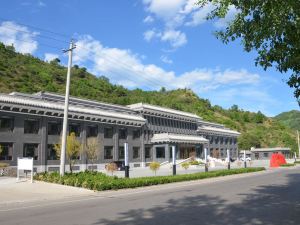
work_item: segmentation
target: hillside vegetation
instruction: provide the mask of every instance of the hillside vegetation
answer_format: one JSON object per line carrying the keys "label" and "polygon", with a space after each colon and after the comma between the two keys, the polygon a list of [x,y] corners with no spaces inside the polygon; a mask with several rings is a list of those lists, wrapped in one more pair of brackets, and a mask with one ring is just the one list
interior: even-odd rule
{"label": "hillside vegetation", "polygon": [[[106,102],[125,105],[140,102],[163,106],[194,113],[209,121],[225,124],[229,128],[235,129],[242,133],[239,139],[239,145],[240,149],[248,149],[253,146],[258,147],[265,147],[286,146],[291,147],[294,152],[297,148],[295,132],[280,122],[271,118],[268,118],[259,112],[257,113],[241,110],[235,104],[228,110],[224,109],[219,106],[212,106],[209,100],[201,98],[189,89],[180,89],[167,91],[163,88],[159,91],[144,91],[140,89],[130,90],[118,85],[111,84],[105,76],[97,77],[91,74],[84,68],[74,65],[72,69],[72,76],[70,94],[74,96]],[[4,45],[0,43],[0,92],[5,93],[16,91],[28,93],[32,93],[40,91],[46,91],[58,93],[64,93],[66,75],[67,72],[65,67],[59,64],[59,60],[54,60],[49,63],[41,60],[30,55],[25,55],[15,52],[13,47]]]}
{"label": "hillside vegetation", "polygon": [[275,119],[281,122],[290,128],[296,130],[300,130],[300,111],[296,110],[291,110],[293,111],[285,112],[284,112],[276,116]]}

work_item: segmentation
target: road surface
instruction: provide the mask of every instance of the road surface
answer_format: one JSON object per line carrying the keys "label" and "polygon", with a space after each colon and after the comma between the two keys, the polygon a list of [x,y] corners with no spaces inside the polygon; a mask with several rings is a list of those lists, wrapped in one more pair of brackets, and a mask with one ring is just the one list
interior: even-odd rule
{"label": "road surface", "polygon": [[111,225],[119,224],[126,225],[142,225],[146,224],[169,225],[177,224],[182,225],[210,225],[214,224],[227,225],[255,224],[272,225],[285,225],[300,224],[300,167],[287,168],[253,174],[248,174],[198,181],[178,183],[137,189],[94,193],[89,196],[53,201],[44,201],[11,205],[0,207],[0,225],[20,224],[25,225],[66,225],[70,224],[87,225],[94,225],[98,224]]}

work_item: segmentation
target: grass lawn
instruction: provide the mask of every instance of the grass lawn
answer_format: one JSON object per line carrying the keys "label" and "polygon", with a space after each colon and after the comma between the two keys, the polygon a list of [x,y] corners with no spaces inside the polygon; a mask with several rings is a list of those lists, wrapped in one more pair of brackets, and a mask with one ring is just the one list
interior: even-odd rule
{"label": "grass lawn", "polygon": [[197,173],[172,176],[159,176],[151,177],[129,178],[119,178],[115,176],[109,176],[100,172],[94,172],[88,171],[76,173],[67,173],[61,177],[58,172],[49,173],[47,172],[37,174],[34,178],[36,180],[72,186],[85,188],[98,191],[109,190],[114,190],[128,188],[134,188],[162,184],[177,182],[196,180],[230,175],[262,171],[266,169],[262,167],[258,167],[256,168],[244,168],[227,170],[223,170]]}

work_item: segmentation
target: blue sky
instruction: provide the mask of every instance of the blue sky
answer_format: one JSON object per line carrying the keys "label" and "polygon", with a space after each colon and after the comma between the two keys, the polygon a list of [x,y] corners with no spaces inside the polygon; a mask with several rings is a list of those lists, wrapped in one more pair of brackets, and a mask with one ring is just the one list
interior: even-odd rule
{"label": "blue sky", "polygon": [[86,1],[80,0],[56,1],[26,0],[22,1],[12,0],[3,2],[0,11],[0,41],[9,44],[13,43],[17,50],[23,53],[30,53],[40,58],[48,61],[58,56],[65,65],[67,58],[60,49],[66,48],[71,37],[77,39],[77,48],[74,53],[74,64],[87,67],[89,71],[97,75],[105,75],[114,83],[123,85],[129,88],[141,88],[145,90],[158,90],[162,85],[168,89],[189,87],[201,97],[209,99],[212,103],[228,108],[234,104],[245,110],[254,111],[260,111],[269,116],[273,116],[281,112],[299,108],[291,90],[285,82],[289,75],[280,74],[274,68],[266,71],[259,67],[255,67],[254,60],[256,56],[255,52],[245,53],[239,41],[225,45],[214,37],[213,32],[218,29],[222,29],[237,11],[232,7],[227,17],[223,20],[207,21],[203,18],[213,7],[209,5],[202,9],[194,5],[195,0],[136,0],[130,1],[118,0],[102,1],[92,0]]}

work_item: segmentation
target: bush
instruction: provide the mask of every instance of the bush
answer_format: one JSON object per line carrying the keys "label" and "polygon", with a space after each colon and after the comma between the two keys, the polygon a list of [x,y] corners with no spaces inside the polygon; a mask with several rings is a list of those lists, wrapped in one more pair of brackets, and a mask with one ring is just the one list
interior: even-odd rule
{"label": "bush", "polygon": [[204,164],[204,163],[194,160],[195,161],[191,161],[190,164],[191,165],[199,165]]}
{"label": "bush", "polygon": [[124,178],[112,177],[102,173],[98,172],[94,172],[88,171],[76,173],[67,173],[63,176],[61,178],[58,172],[51,173],[46,172],[37,174],[34,177],[35,180],[45,181],[47,182],[63,184],[65,185],[81,187],[93,190],[101,191],[106,190],[114,190],[128,188],[133,188],[147,186],[177,182],[196,180],[214,177],[225,176],[235,174],[255,172],[264,170],[263,166],[258,168],[246,168],[227,170],[212,171],[204,173],[200,173],[188,174],[172,176],[162,176],[148,177],[132,178],[128,179]]}
{"label": "bush", "polygon": [[296,165],[293,163],[288,163],[280,165],[280,167],[291,167]]}
{"label": "bush", "polygon": [[9,164],[7,163],[0,163],[0,168],[5,168],[9,166]]}
{"label": "bush", "polygon": [[160,167],[160,163],[156,162],[151,162],[149,166],[149,167],[155,174],[155,176],[157,171]]}
{"label": "bush", "polygon": [[189,162],[185,162],[181,164],[182,168],[184,168],[186,170],[189,168],[190,164]]}

